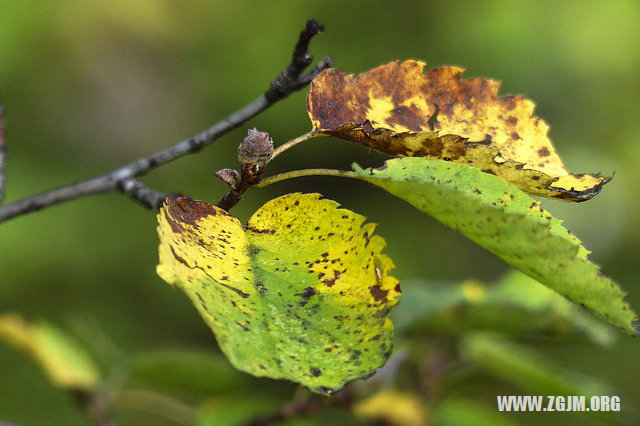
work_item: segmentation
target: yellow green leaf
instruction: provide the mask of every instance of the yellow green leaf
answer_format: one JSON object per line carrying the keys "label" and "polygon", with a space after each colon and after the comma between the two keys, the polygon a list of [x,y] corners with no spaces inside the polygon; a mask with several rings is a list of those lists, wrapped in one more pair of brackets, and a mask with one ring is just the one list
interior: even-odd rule
{"label": "yellow green leaf", "polygon": [[293,193],[268,201],[249,219],[245,232],[238,219],[210,204],[183,197],[176,200],[169,199],[158,215],[160,237],[158,274],[166,281],[183,289],[191,299],[205,321],[213,331],[222,350],[236,368],[254,375],[292,380],[323,394],[338,390],[348,381],[369,376],[386,361],[391,351],[392,324],[389,313],[400,293],[398,282],[386,273],[393,268],[392,260],[380,253],[386,244],[381,237],[373,235],[375,224],[364,224],[365,218],[315,194]]}
{"label": "yellow green leaf", "polygon": [[14,314],[2,314],[0,318],[0,337],[19,349],[28,354],[37,361],[53,383],[61,388],[88,390],[94,387],[100,379],[100,373],[93,361],[80,345],[72,338],[54,326],[45,322],[28,323],[21,316]]}
{"label": "yellow green leaf", "polygon": [[583,247],[579,239],[574,236],[536,202],[517,188],[496,177],[465,165],[439,160],[430,160],[423,158],[399,158],[387,161],[382,168],[364,170],[354,164],[355,172],[360,178],[380,187],[401,198],[450,227],[526,274],[577,304],[581,305],[603,320],[630,334],[638,334],[636,315],[624,300],[625,293],[613,281],[602,274],[597,266],[588,260],[589,251]]}
{"label": "yellow green leaf", "polygon": [[480,78],[461,80],[463,69],[451,66],[435,67],[423,73],[425,63],[413,60],[395,61],[358,75],[347,75],[340,69],[326,69],[312,82],[307,101],[307,108],[315,133],[329,135],[359,143],[393,156],[414,156],[449,160],[470,165],[488,173],[495,174],[531,194],[557,198],[569,201],[582,201],[593,198],[611,178],[597,175],[569,173],[556,152],[548,136],[548,125],[533,113],[535,103],[521,96],[498,96],[499,82]]}

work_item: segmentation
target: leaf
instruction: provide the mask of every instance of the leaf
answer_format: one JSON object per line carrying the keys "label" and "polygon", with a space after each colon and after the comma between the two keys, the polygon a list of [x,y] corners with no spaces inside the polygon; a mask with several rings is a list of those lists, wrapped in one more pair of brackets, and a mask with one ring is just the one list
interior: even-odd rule
{"label": "leaf", "polygon": [[170,349],[172,350],[158,350],[139,354],[131,360],[130,375],[130,382],[147,387],[158,388],[169,393],[199,396],[209,396],[248,386],[247,376],[232,368],[223,356],[202,351]]}
{"label": "leaf", "polygon": [[426,413],[419,397],[411,393],[388,389],[380,392],[362,401],[357,402],[353,407],[354,414],[359,417],[365,420],[382,422],[386,424],[404,426],[423,426],[427,424],[426,417]]}
{"label": "leaf", "polygon": [[183,289],[192,300],[206,322],[214,332],[221,348],[236,368],[254,375],[293,380],[321,393],[336,391],[352,380],[369,376],[386,361],[391,351],[392,324],[389,313],[400,293],[398,281],[386,274],[393,266],[392,260],[380,253],[386,244],[381,237],[373,235],[375,224],[364,224],[365,218],[315,194],[293,193],[272,200],[261,207],[250,219],[245,232],[238,221],[223,210],[206,203],[183,197],[176,200],[169,199],[159,213],[160,259],[157,272],[164,280]]}
{"label": "leaf", "polygon": [[624,301],[624,293],[613,281],[601,274],[599,268],[588,260],[589,251],[584,248],[579,240],[568,231],[536,202],[521,191],[498,178],[468,166],[439,160],[430,160],[422,158],[403,158],[388,160],[382,168],[364,170],[354,164],[354,170],[361,178],[394,194],[463,235],[526,274],[576,303],[580,304],[602,319],[630,334],[639,333],[635,327],[636,315]]}
{"label": "leaf", "polygon": [[[274,420],[272,416],[281,414],[284,407],[288,406],[286,399],[266,392],[253,392],[249,399],[246,392],[236,392],[212,398],[204,402],[198,407],[196,424],[200,426],[228,426],[249,425],[276,424],[280,426],[319,426],[336,423],[323,418],[330,409],[324,409],[310,414],[306,413],[288,418]],[[349,413],[343,410],[339,414],[339,420],[344,424],[349,424]]]}
{"label": "leaf", "polygon": [[483,370],[503,379],[516,384],[533,395],[539,394],[550,395],[584,395],[588,397],[595,395],[611,395],[616,393],[597,378],[565,370],[557,366],[529,347],[516,344],[498,336],[488,333],[479,333],[467,336],[461,343],[460,351],[464,360],[474,363]]}
{"label": "leaf", "polygon": [[307,100],[307,109],[315,132],[356,142],[393,156],[415,156],[449,160],[470,165],[505,179],[528,193],[571,201],[585,201],[596,195],[611,178],[585,174],[569,174],[547,136],[549,126],[533,113],[534,103],[521,96],[497,96],[500,82],[478,78],[461,80],[462,68],[448,66],[437,67],[422,73],[425,63],[413,60],[401,62],[395,61],[358,75],[347,75],[340,69],[326,69],[312,81]]}
{"label": "leaf", "polygon": [[456,426],[460,425],[471,426],[515,426],[518,424],[501,412],[497,412],[496,408],[473,401],[458,399],[447,399],[436,406],[434,410],[434,424],[441,426]]}
{"label": "leaf", "polygon": [[237,394],[231,394],[210,399],[201,404],[197,411],[197,420],[196,424],[200,426],[236,426],[242,424],[247,424],[255,418],[260,418],[266,414],[277,411],[282,402],[277,398],[263,392],[251,393],[250,402],[247,399],[247,393]]}
{"label": "leaf", "polygon": [[31,323],[26,322],[21,316],[14,314],[2,314],[0,318],[0,338],[4,338],[7,342],[26,353],[36,360],[52,382],[59,387],[69,389],[88,390],[96,386],[101,377],[98,369],[90,357],[76,341],[59,329],[45,322]]}
{"label": "leaf", "polygon": [[466,280],[459,284],[433,284],[416,281],[403,283],[404,300],[394,312],[393,317],[396,333],[411,333],[423,330],[431,332],[459,335],[478,330],[491,330],[510,335],[531,335],[535,333],[546,335],[568,335],[583,336],[592,342],[603,346],[611,344],[614,337],[612,328],[604,324],[555,292],[522,273],[514,271],[490,286],[474,280]]}

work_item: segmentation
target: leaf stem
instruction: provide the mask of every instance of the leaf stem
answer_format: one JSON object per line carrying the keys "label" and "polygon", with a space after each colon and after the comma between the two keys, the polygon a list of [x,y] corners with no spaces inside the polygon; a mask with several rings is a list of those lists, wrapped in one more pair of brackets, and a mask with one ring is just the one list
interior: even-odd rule
{"label": "leaf stem", "polygon": [[265,187],[278,182],[294,178],[309,176],[326,176],[345,177],[349,178],[360,179],[360,176],[354,172],[331,169],[319,169],[305,169],[286,172],[268,177],[251,186],[253,187],[260,188]]}
{"label": "leaf stem", "polygon": [[141,389],[126,389],[117,393],[115,397],[115,404],[122,408],[126,408],[138,410],[163,416],[164,418],[172,420],[179,424],[191,424],[194,420],[196,414],[194,409],[184,402],[172,397],[152,391]]}
{"label": "leaf stem", "polygon": [[272,160],[282,153],[298,144],[307,140],[319,137],[323,137],[326,135],[319,133],[315,132],[315,130],[311,130],[313,131],[308,132],[293,139],[283,144],[274,150],[273,155],[272,153],[271,160]]}

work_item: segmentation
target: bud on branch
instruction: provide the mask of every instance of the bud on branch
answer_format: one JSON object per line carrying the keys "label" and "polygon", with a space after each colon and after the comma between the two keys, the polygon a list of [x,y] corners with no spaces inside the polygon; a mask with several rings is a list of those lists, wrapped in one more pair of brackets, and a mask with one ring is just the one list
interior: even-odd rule
{"label": "bud on branch", "polygon": [[273,146],[273,142],[268,133],[260,131],[254,128],[249,130],[248,134],[244,140],[240,145],[238,149],[238,159],[241,165],[242,176],[241,180],[250,184],[256,182],[264,172],[268,163],[272,156],[274,150]]}

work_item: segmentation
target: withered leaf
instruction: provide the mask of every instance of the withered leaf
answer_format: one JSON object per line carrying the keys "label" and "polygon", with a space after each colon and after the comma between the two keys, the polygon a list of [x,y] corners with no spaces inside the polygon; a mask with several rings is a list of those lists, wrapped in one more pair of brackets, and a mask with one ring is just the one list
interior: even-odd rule
{"label": "withered leaf", "polygon": [[393,156],[409,156],[448,160],[469,165],[498,176],[531,194],[571,201],[585,201],[596,195],[611,178],[588,174],[572,174],[568,172],[547,136],[549,127],[543,120],[533,114],[534,103],[522,96],[498,96],[499,82],[480,78],[461,80],[463,69],[452,66],[442,66],[423,71],[425,63],[413,60],[395,61],[358,75],[347,75],[340,69],[326,69],[312,82],[307,101],[307,109],[315,132],[356,142]]}

